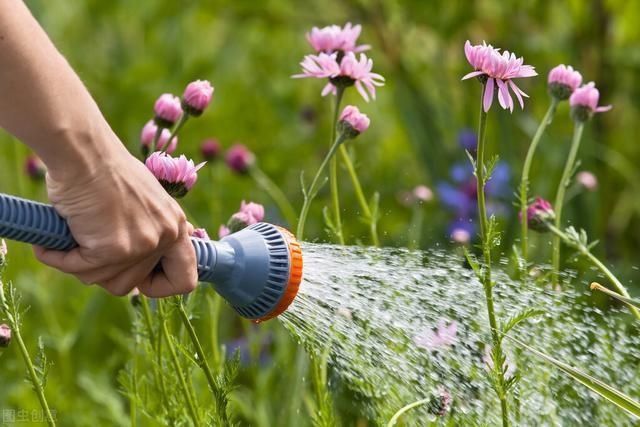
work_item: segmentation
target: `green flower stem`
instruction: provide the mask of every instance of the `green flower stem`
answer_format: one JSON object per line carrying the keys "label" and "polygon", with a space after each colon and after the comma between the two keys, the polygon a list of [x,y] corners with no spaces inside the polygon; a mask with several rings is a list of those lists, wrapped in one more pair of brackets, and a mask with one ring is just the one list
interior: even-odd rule
{"label": "green flower stem", "polygon": [[0,308],[4,311],[9,324],[12,330],[12,335],[18,345],[18,347],[24,361],[29,379],[37,396],[48,425],[52,427],[56,425],[45,396],[43,386],[41,381],[37,374],[34,366],[21,334],[19,316],[19,311],[16,306],[15,296],[15,290],[12,288],[9,289],[9,299],[6,298],[4,291],[4,284],[0,281]]}
{"label": "green flower stem", "polygon": [[546,130],[547,126],[551,123],[559,102],[557,98],[552,97],[550,105],[535,134],[532,140],[528,150],[523,168],[520,189],[521,229],[521,255],[526,271],[528,259],[528,222],[526,221],[528,204],[529,176],[532,160],[542,136]]}
{"label": "green flower stem", "polygon": [[492,291],[493,284],[491,274],[491,243],[489,234],[489,227],[486,209],[485,194],[485,186],[486,182],[484,161],[485,141],[485,137],[487,114],[484,110],[482,100],[485,89],[485,85],[483,84],[481,94],[477,157],[475,168],[475,172],[477,179],[478,206],[483,255],[484,255],[484,265],[482,271],[482,284],[484,289],[494,351],[497,359],[494,363],[494,367],[498,381],[495,388],[501,405],[502,421],[503,427],[509,427],[509,415],[507,398],[505,394],[505,381],[500,360],[502,360],[502,341],[500,336],[496,319]]}
{"label": "green flower stem", "polygon": [[429,404],[433,398],[429,397],[421,400],[416,401],[410,404],[406,405],[396,412],[390,420],[387,425],[387,427],[391,427],[395,426],[402,415],[412,409],[422,405]]}
{"label": "green flower stem", "polygon": [[409,233],[407,245],[409,249],[418,249],[420,248],[424,215],[424,206],[420,203],[414,203],[414,206],[412,208],[412,215],[409,229]]}
{"label": "green flower stem", "polygon": [[[331,157],[329,176],[332,205],[334,212],[334,225],[338,241],[341,245],[345,244],[343,233],[339,199],[337,175],[337,159]],[[333,144],[337,137],[338,130],[337,130],[339,110],[345,88],[340,85],[337,85],[336,90],[336,96],[333,115],[330,143]]]}
{"label": "green flower stem", "polygon": [[[152,349],[158,349],[158,341],[159,337],[157,337],[153,327],[153,322],[148,300],[144,295],[139,295],[140,302],[142,310],[142,316],[144,320],[146,328],[148,332],[148,336]],[[160,367],[161,357],[158,358],[158,363],[153,365],[154,376],[156,381],[159,385],[164,398],[166,395],[166,387],[164,381],[164,377],[160,371]],[[158,351],[158,355],[162,354]]]}
{"label": "green flower stem", "polygon": [[248,171],[250,175],[255,181],[274,201],[285,218],[291,228],[296,223],[296,213],[294,209],[284,193],[282,191],[259,167],[254,165]]}
{"label": "green flower stem", "polygon": [[[555,225],[548,224],[549,229],[552,231],[557,239],[562,241],[569,246],[574,248],[583,255],[590,260],[592,264],[600,270],[611,282],[619,294],[626,298],[631,298],[627,290],[612,272],[591,252],[587,246],[572,239]],[[640,320],[640,311],[634,307],[630,307],[630,309],[635,316]]]}
{"label": "green flower stem", "polygon": [[[557,189],[554,206],[556,216],[554,225],[557,229],[561,229],[563,207],[565,200],[565,192],[570,182],[571,175],[574,169],[578,150],[580,145],[581,138],[584,126],[584,122],[576,121],[574,127],[574,133],[569,155],[566,162],[562,176]],[[560,254],[560,237],[556,235],[553,240],[552,249],[552,283],[556,286],[559,282]]]}
{"label": "green flower stem", "polygon": [[163,128],[157,125],[155,134],[153,140],[153,141],[151,145],[150,153],[155,152],[156,150],[157,144],[159,140],[162,133]]}
{"label": "green flower stem", "polygon": [[316,173],[308,190],[304,191],[304,201],[298,221],[297,231],[296,235],[299,240],[302,240],[304,235],[304,229],[306,220],[310,206],[320,187],[320,179],[328,163],[333,159],[338,148],[345,140],[342,135],[335,139],[329,151],[323,160],[317,172]]}
{"label": "green flower stem", "polygon": [[377,220],[372,213],[365,197],[358,177],[350,157],[345,147],[342,145],[339,149],[342,160],[346,167],[356,194],[357,199],[363,212],[365,219],[369,226],[372,242],[374,246],[378,247],[380,244],[377,229]]}
{"label": "green flower stem", "polygon": [[[177,124],[173,129],[167,142],[161,151],[162,152],[166,152],[172,141],[190,117],[188,113],[183,113],[179,120]],[[153,142],[157,142],[157,139],[156,141]],[[154,146],[156,146],[155,143]]]}
{"label": "green flower stem", "polygon": [[212,351],[212,357],[214,365],[218,368],[222,365],[222,358],[220,353],[219,338],[219,331],[218,333],[220,315],[222,304],[222,297],[218,294],[210,287],[207,288],[207,298],[210,316],[210,335]]}
{"label": "green flower stem", "polygon": [[158,309],[161,319],[161,331],[168,348],[173,365],[177,376],[178,376],[179,382],[183,396],[187,404],[188,409],[194,425],[198,426],[202,425],[201,421],[186,379],[185,375],[181,366],[167,326],[166,314],[164,309],[162,300],[158,300]]}
{"label": "green flower stem", "polygon": [[218,388],[216,382],[206,358],[206,357],[196,332],[186,312],[180,296],[177,304],[180,317],[195,348],[198,359],[198,364],[203,371],[208,382],[215,401],[216,394],[215,392]]}

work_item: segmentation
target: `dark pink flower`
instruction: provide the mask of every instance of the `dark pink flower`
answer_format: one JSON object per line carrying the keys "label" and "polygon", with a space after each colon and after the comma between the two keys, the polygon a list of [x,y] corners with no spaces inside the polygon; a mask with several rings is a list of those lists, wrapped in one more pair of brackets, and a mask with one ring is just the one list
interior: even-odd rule
{"label": "dark pink flower", "polygon": [[255,163],[255,157],[253,153],[244,145],[240,144],[235,144],[227,151],[225,159],[227,166],[232,170],[238,173],[243,173],[247,172],[250,167]]}
{"label": "dark pink flower", "polygon": [[[146,123],[141,132],[141,143],[143,154],[148,154],[151,149],[158,127],[152,119]],[[178,141],[178,137],[174,136],[166,150],[164,149],[172,133],[167,128],[163,128],[160,134],[160,136],[157,142],[156,150],[163,150],[170,154],[174,152],[177,147]]]}
{"label": "dark pink flower", "polygon": [[560,100],[567,100],[573,92],[582,84],[582,75],[572,67],[562,64],[555,67],[549,72],[548,79],[549,90],[552,95]]}
{"label": "dark pink flower", "polygon": [[209,161],[214,160],[220,155],[221,151],[221,146],[217,139],[206,139],[201,143],[200,150],[202,156],[205,160]]}
{"label": "dark pink flower", "polygon": [[154,108],[155,117],[154,119],[157,125],[163,127],[171,127],[181,117],[182,113],[181,103],[179,98],[169,93],[165,93],[160,96],[155,103]]}
{"label": "dark pink flower", "polygon": [[356,42],[361,32],[361,25],[352,26],[352,23],[348,23],[342,28],[337,25],[333,25],[321,28],[313,27],[311,31],[306,35],[308,41],[316,52],[332,53],[338,51],[345,52],[359,52],[367,50],[371,47],[367,45],[356,46]]}
{"label": "dark pink flower", "polygon": [[433,396],[431,400],[428,405],[428,411],[433,415],[442,417],[448,413],[451,407],[452,401],[452,397],[448,390],[440,387],[437,394]]}
{"label": "dark pink flower", "polygon": [[466,57],[469,63],[474,67],[474,71],[465,75],[462,80],[477,77],[486,80],[483,98],[483,108],[486,113],[492,104],[496,87],[497,85],[498,99],[501,108],[513,111],[514,103],[509,90],[511,89],[520,103],[521,108],[525,107],[523,97],[529,96],[518,88],[512,79],[536,76],[536,72],[533,66],[523,64],[523,57],[518,58],[507,50],[500,53],[498,49],[486,44],[472,46],[467,39],[464,48]]}
{"label": "dark pink flower", "polygon": [[190,115],[195,117],[200,116],[210,103],[213,95],[214,90],[209,81],[203,80],[197,80],[188,84],[184,92],[182,100],[182,109]]}
{"label": "dark pink flower", "polygon": [[4,348],[8,347],[11,341],[12,337],[12,331],[10,327],[8,325],[4,324],[0,324],[0,347],[4,347]]}
{"label": "dark pink flower", "polygon": [[590,82],[575,90],[569,99],[570,105],[572,108],[572,115],[576,121],[585,121],[591,117],[594,114],[608,111],[612,109],[612,105],[602,106],[598,106],[599,99],[600,95],[598,90],[595,86],[594,82]]}
{"label": "dark pink flower", "polygon": [[339,85],[343,87],[354,85],[363,98],[368,102],[370,98],[375,99],[376,92],[375,87],[384,85],[384,77],[371,71],[373,66],[373,61],[361,52],[358,60],[353,52],[347,52],[342,59],[338,62],[338,58],[337,53],[330,54],[322,53],[318,55],[307,55],[301,63],[303,70],[302,74],[293,75],[294,78],[304,78],[308,77],[321,78],[328,78],[329,82],[322,91],[322,97],[330,93],[336,94],[336,86]]}
{"label": "dark pink flower", "polygon": [[344,109],[339,118],[339,125],[342,133],[348,138],[354,138],[363,132],[367,130],[370,124],[370,120],[366,114],[361,113],[357,107],[348,104]]}
{"label": "dark pink flower", "polygon": [[182,155],[176,158],[172,157],[166,153],[158,152],[153,152],[147,159],[145,163],[148,168],[160,182],[170,195],[177,198],[183,197],[193,186],[197,179],[197,171],[204,166],[205,162],[195,165],[193,161]]}
{"label": "dark pink flower", "polygon": [[210,240],[210,237],[208,235],[208,234],[204,228],[195,228],[192,233],[191,236],[202,239],[209,240]]}
{"label": "dark pink flower", "polygon": [[239,212],[245,213],[251,217],[249,226],[254,223],[260,222],[264,219],[265,211],[263,205],[257,203],[251,202],[247,203],[243,200],[241,203],[241,206]]}
{"label": "dark pink flower", "polygon": [[[527,208],[527,215],[528,227],[534,231],[543,232],[548,231],[549,227],[548,228],[549,223],[553,222],[555,218],[555,213],[550,202],[539,197],[537,197],[535,201]],[[522,221],[521,215],[519,215],[520,221]]]}
{"label": "dark pink flower", "polygon": [[24,166],[26,174],[32,179],[37,181],[42,179],[45,177],[47,170],[46,166],[38,156],[32,154],[27,157],[25,161],[25,166]]}

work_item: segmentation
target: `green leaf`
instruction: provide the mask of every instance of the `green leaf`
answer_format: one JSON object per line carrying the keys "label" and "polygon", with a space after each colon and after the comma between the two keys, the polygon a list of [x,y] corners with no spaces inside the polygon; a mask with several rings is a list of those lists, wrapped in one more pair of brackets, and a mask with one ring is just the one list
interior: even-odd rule
{"label": "green leaf", "polygon": [[640,403],[634,400],[622,392],[607,384],[575,368],[525,344],[522,342],[510,336],[506,336],[518,345],[550,363],[571,377],[576,381],[582,384],[605,399],[613,403],[622,409],[635,416],[640,418]]}
{"label": "green leaf", "polygon": [[527,319],[537,316],[543,315],[546,311],[539,309],[529,308],[515,314],[508,319],[502,327],[502,333],[506,335],[507,333],[521,322]]}

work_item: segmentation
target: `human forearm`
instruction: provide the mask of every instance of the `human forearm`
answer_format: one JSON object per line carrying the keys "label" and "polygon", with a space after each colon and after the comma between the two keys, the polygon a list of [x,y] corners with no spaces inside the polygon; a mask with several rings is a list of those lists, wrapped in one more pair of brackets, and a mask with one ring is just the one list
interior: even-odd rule
{"label": "human forearm", "polygon": [[97,158],[105,159],[109,154],[123,151],[123,146],[114,138],[107,137],[111,132],[99,109],[82,83],[65,59],[57,50],[21,0],[0,0],[0,90],[3,100],[0,104],[0,125],[35,150],[47,165],[53,177],[63,179],[92,171]]}

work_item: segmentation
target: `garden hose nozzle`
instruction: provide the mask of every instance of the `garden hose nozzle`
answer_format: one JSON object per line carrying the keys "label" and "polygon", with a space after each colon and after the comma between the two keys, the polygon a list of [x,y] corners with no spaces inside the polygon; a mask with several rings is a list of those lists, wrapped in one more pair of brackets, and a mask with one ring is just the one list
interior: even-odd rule
{"label": "garden hose nozzle", "polygon": [[[284,312],[295,298],[302,278],[303,260],[300,244],[292,234],[283,228],[267,223],[258,223],[217,241],[208,240],[192,237],[191,240],[196,253],[199,281],[212,283],[216,291],[243,317],[258,322],[270,319]],[[37,245],[56,250],[70,250],[77,245],[65,221],[52,206],[0,193],[0,237]]]}

